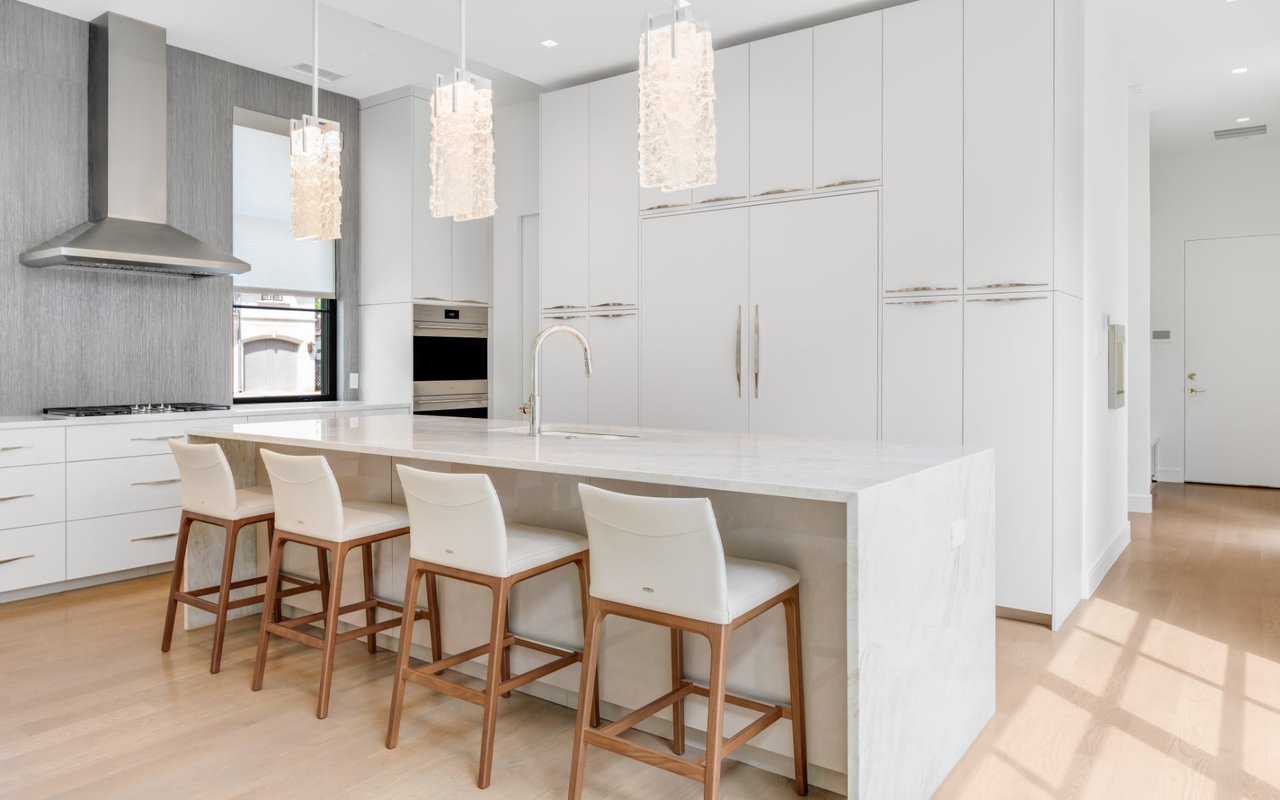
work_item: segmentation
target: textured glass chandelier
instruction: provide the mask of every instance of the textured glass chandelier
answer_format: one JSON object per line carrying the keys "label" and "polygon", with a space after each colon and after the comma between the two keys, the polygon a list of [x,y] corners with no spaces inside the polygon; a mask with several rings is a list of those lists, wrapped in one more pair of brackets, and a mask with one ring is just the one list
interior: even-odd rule
{"label": "textured glass chandelier", "polygon": [[639,174],[641,187],[675,191],[716,183],[716,143],[714,65],[712,38],[707,26],[693,17],[685,0],[674,0],[670,17],[649,18],[640,41],[639,74]]}
{"label": "textured glass chandelier", "polygon": [[292,230],[295,240],[332,240],[341,238],[341,204],[342,186],[340,177],[342,137],[338,123],[320,118],[318,113],[319,93],[319,0],[313,0],[312,114],[291,121],[291,151],[290,160],[292,183]]}
{"label": "textured glass chandelier", "polygon": [[430,208],[433,217],[452,217],[456,222],[491,217],[495,212],[493,116],[491,81],[466,71],[466,0],[460,0],[460,66],[454,69],[452,82],[446,84],[444,76],[437,75],[432,100],[432,135],[430,151],[432,178]]}

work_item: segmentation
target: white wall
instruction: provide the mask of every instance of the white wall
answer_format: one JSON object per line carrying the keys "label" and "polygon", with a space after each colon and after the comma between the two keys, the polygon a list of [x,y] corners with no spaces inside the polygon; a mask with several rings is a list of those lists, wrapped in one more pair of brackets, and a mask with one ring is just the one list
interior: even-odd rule
{"label": "white wall", "polygon": [[520,217],[527,214],[536,214],[539,209],[539,103],[537,99],[495,109],[494,127],[497,212],[494,219],[494,273],[490,339],[493,355],[490,379],[490,418],[519,419],[517,406],[524,401],[522,379],[525,361],[522,308],[522,289],[520,255]]}
{"label": "white wall", "polygon": [[1088,597],[1128,541],[1127,498],[1127,409],[1109,410],[1105,316],[1113,322],[1128,322],[1128,224],[1129,92],[1122,5],[1110,0],[1086,0],[1085,15],[1084,154],[1085,341],[1084,376],[1084,463],[1085,467],[1083,563],[1087,572],[1083,592]]}
{"label": "white wall", "polygon": [[1151,484],[1151,343],[1150,339],[1151,269],[1150,112],[1140,106],[1140,95],[1134,95],[1129,122],[1129,292],[1127,404],[1129,431],[1128,476],[1129,512],[1150,513],[1152,509]]}
{"label": "white wall", "polygon": [[1186,240],[1280,233],[1280,146],[1251,142],[1225,142],[1211,152],[1153,158],[1151,170],[1152,213],[1151,328],[1172,331],[1168,342],[1152,341],[1152,433],[1160,439],[1157,479],[1177,483],[1183,479],[1184,459],[1184,270],[1184,244]]}

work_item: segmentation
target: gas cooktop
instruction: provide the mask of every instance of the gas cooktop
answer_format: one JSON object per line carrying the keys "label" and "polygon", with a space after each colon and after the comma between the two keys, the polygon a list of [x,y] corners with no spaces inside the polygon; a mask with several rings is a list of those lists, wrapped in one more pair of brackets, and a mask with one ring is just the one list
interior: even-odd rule
{"label": "gas cooktop", "polygon": [[57,408],[47,408],[42,411],[46,416],[57,417],[81,417],[158,414],[165,413],[214,411],[228,410],[230,406],[224,405],[197,403],[160,403],[162,404],[92,406]]}

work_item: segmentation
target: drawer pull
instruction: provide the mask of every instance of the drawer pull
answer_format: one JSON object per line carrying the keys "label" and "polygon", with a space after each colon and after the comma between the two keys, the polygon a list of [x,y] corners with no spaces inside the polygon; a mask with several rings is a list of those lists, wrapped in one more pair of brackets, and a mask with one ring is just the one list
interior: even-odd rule
{"label": "drawer pull", "polygon": [[628,312],[600,314],[595,316],[596,319],[609,319],[624,318],[636,316],[636,312],[632,311]]}
{"label": "drawer pull", "polygon": [[186,434],[173,434],[171,435],[149,437],[134,437],[129,441],[138,442],[156,442],[182,438]]}
{"label": "drawer pull", "polygon": [[917,286],[890,290],[886,290],[886,294],[906,293],[925,292],[958,291],[958,287]]}
{"label": "drawer pull", "polygon": [[626,307],[632,304],[614,301],[615,302],[610,302],[594,304],[591,308],[605,308]]}
{"label": "drawer pull", "polygon": [[757,197],[768,197],[780,195],[806,191],[806,188],[779,188],[765,191],[754,195]]}
{"label": "drawer pull", "polygon": [[645,212],[688,207],[687,204],[681,203],[670,203],[666,204],[661,204],[650,206],[644,209]]}
{"label": "drawer pull", "polygon": [[462,304],[483,305],[487,305],[487,301],[482,300],[468,299],[463,299],[455,302]]}
{"label": "drawer pull", "polygon": [[34,554],[30,554],[26,555],[18,556],[0,559],[0,565],[2,565],[30,558],[34,558]]}
{"label": "drawer pull", "polygon": [[1050,284],[1044,283],[1003,282],[1005,283],[994,283],[978,286],[969,287],[969,290],[1000,289],[1029,288],[1048,286]]}
{"label": "drawer pull", "polygon": [[154,486],[174,484],[182,482],[180,478],[172,478],[168,479],[164,479],[141,481],[134,482],[129,485],[133,486]]}
{"label": "drawer pull", "polygon": [[559,305],[555,305],[544,308],[545,311],[564,310],[582,309],[586,307],[568,304],[561,304]]}
{"label": "drawer pull", "polygon": [[27,498],[34,497],[34,494],[20,494],[10,496],[0,497],[0,502],[4,502]]}
{"label": "drawer pull", "polygon": [[1046,296],[1040,295],[1038,296],[1010,297],[1004,298],[968,298],[966,302],[975,303],[973,302],[992,303],[1012,303],[1048,299]]}
{"label": "drawer pull", "polygon": [[178,535],[177,531],[168,533],[144,536],[136,537],[129,540],[132,542],[137,542],[157,540],[177,537]]}
{"label": "drawer pull", "polygon": [[905,301],[887,301],[885,305],[897,305],[916,306],[940,304],[958,303],[959,299],[954,298],[950,299],[940,299]]}
{"label": "drawer pull", "polygon": [[584,314],[572,314],[548,316],[544,317],[544,319],[551,320],[566,320],[584,318],[588,315]]}
{"label": "drawer pull", "polygon": [[737,201],[748,200],[747,196],[743,195],[744,196],[717,196],[698,201],[698,204],[704,204],[721,203]]}
{"label": "drawer pull", "polygon": [[849,179],[832,182],[816,187],[819,190],[859,185],[863,184],[879,182],[880,178],[868,178],[866,179]]}
{"label": "drawer pull", "polygon": [[11,445],[7,446],[0,446],[0,452],[7,452],[34,447],[34,445]]}

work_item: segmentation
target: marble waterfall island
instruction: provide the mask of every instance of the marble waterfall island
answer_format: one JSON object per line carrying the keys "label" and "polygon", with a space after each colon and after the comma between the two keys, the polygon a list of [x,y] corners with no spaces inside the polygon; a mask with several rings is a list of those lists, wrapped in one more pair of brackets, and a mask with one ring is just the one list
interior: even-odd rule
{"label": "marble waterfall island", "polygon": [[[251,423],[192,432],[193,439],[222,443],[242,485],[268,482],[257,449],[326,454],[347,498],[403,502],[394,463],[447,471],[484,471],[492,477],[509,520],[585,532],[576,484],[585,481],[619,491],[665,496],[709,496],[729,555],[787,564],[801,572],[803,653],[812,783],[862,798],[927,798],[995,713],[994,462],[993,451],[734,434],[582,426],[533,439],[519,422],[403,416]],[[606,627],[601,680],[604,716],[614,718],[668,691],[668,632],[626,620],[611,620]],[[567,570],[533,579],[513,596],[512,628],[522,636],[581,647],[581,621],[575,576]],[[787,696],[786,652],[781,610],[774,610],[738,631],[731,645],[729,690],[782,700]],[[462,652],[487,637],[490,601],[482,588],[445,580],[440,586],[445,653]],[[790,724],[781,721],[733,756],[784,775],[790,774]],[[376,592],[391,599],[403,594],[408,545],[401,539],[375,552]],[[221,555],[218,537],[194,538],[188,558],[189,581],[214,584]],[[564,670],[524,690],[570,707],[576,703],[577,670]],[[693,679],[706,679],[707,642],[686,634],[686,663]],[[256,554],[250,545],[238,555],[237,578],[257,574],[265,564],[263,535]],[[314,575],[315,556],[300,550],[286,555],[286,570]],[[705,727],[705,704],[691,698],[686,720],[693,729]],[[735,731],[753,718],[731,710],[725,730]],[[294,597],[298,609],[317,610],[318,598]],[[654,717],[651,732],[669,735],[667,721]],[[194,611],[187,625],[204,623]],[[355,581],[344,589],[355,600]]]}

